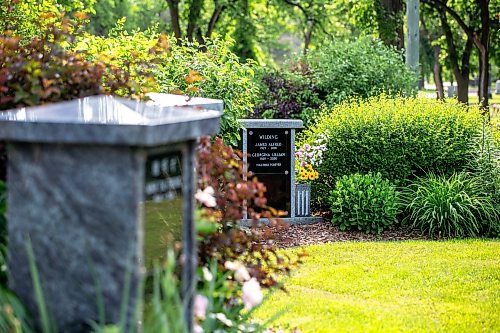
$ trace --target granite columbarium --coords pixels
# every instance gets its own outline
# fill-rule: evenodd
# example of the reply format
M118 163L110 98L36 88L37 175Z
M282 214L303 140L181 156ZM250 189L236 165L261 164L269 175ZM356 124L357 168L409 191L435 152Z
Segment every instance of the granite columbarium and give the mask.
M267 188L266 196L268 206L286 212L283 220L292 224L301 224L321 222L322 218L310 216L309 206L304 208L302 191L302 187L296 184L295 175L295 131L303 127L303 122L299 120L283 119L245 119L241 120L242 128L242 148L244 169L258 178ZM241 223L248 226L252 222L245 213ZM268 223L265 218L261 222Z
M101 292L104 305L106 322L118 323L126 280L130 280L128 310L130 326L133 312L143 301L138 292L147 271L155 261L161 260L169 243L182 239L183 249L182 291L187 303L186 320L191 322L191 298L193 294L196 263L196 245L193 221L194 167L196 138L219 132L222 104L220 100L197 99L188 100L182 96L151 94L151 101L141 102L107 96L97 96L42 106L0 112L0 140L8 141L8 261L9 285L20 297L32 313L38 314L26 246L32 245L47 305L60 330L66 332L76 332L84 329L86 321L98 319L97 301Z

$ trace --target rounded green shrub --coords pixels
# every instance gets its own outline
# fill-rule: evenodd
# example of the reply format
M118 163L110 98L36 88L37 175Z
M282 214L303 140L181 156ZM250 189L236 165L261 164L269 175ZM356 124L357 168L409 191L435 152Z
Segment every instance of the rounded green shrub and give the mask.
M365 37L352 41L341 41L337 40L326 44L308 53L307 58L314 82L328 103L338 103L350 97L356 97L367 98L385 92L394 96L401 93L411 93L414 80L414 73L408 69L404 62L402 54L387 46L381 41Z
M409 94L413 92L414 73L407 68L400 53L378 41L367 38L361 38L354 41L342 41L338 40L327 43L316 49L309 51L307 55L296 56L282 66L279 70L272 69L266 69L259 71L257 76L261 82L260 93L256 104L254 116L268 118L295 118L302 119L307 127L311 124L315 115L322 110L318 107L325 102L328 106L354 97L364 99L384 92L389 95Z
M332 219L333 224L339 225L340 230L358 230L368 233L379 234L394 223L399 206L399 198L394 186L388 181L383 179L380 173L373 175L369 174L363 175L359 174L345 175L336 182L335 189L331 191L328 200L333 214Z
M483 188L478 180L465 173L455 173L449 177L431 174L424 178L420 178L403 190L402 195L404 205L408 214L405 219L409 224L430 236L439 238L446 237L472 237L480 235L481 231L486 229L500 217L489 196L485 195Z
M482 127L482 120L479 109L475 107L468 107L454 100L440 101L424 98L400 98L392 99L385 95L363 101L349 101L337 105L317 118L315 125L304 131L298 141L299 146L305 143L313 145L320 138L327 144L327 149L323 154L322 162L317 169L320 175L319 179L312 183L314 197L319 205L325 207L329 191L340 176L356 173L380 172L383 178L390 180L398 186L414 178L431 172L448 175L464 170L470 157L473 139Z

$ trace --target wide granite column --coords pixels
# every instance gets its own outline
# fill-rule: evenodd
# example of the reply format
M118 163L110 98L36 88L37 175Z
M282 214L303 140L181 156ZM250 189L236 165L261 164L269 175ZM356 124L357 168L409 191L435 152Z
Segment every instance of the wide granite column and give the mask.
M161 95L161 103L144 103L110 97L99 96L44 106L0 112L0 139L8 141L8 262L9 284L36 317L38 313L30 266L29 248L33 249L34 258L48 310L61 332L76 332L88 330L88 320L103 320L107 323L119 323L122 303L126 305L127 323L133 326L140 322L142 298L140 292L146 271L154 260L162 259L157 244L147 244L150 240L164 239L157 233L171 231L171 241L183 241L184 260L182 289L188 305L193 295L196 254L193 211L194 173L194 150L196 137L217 133L221 112L204 109L204 103L211 109L222 110L222 102L214 100L200 100L183 103L182 97ZM186 309L186 321L191 322L191 309L189 305ZM167 225L169 229L159 229L161 225Z

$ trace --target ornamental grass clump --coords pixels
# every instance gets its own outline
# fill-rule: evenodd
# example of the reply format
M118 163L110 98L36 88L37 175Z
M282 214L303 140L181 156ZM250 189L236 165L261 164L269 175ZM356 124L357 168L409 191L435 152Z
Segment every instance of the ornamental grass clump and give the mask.
M330 192L329 201L331 210L333 214L332 219L332 223L339 226L340 230L358 230L366 233L379 234L394 223L399 209L399 198L394 186L388 181L382 178L381 173L373 174L368 174L364 175L360 174L345 175L337 181L334 189Z
M480 235L481 231L498 220L500 216L489 196L484 193L480 182L465 173L456 173L449 177L430 174L426 178L421 178L403 190L403 200L408 214L404 220L427 235L434 238L467 237L475 237Z

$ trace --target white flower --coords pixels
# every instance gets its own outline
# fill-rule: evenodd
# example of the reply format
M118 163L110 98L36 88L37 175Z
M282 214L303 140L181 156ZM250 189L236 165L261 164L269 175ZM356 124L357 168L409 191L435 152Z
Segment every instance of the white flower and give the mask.
M233 325L232 321L227 318L224 313L217 313L216 315L215 313L215 318L222 322L225 325L229 327L231 327Z
M209 282L212 281L213 277L213 275L209 270L208 268L204 266L202 269L203 277L205 280Z
M234 276L235 280L241 283L247 281L251 278L249 273L245 266L241 263L240 262L236 262L226 261L224 265L226 269L233 271L234 271Z
M193 327L193 333L204 333L204 331L202 327L200 325L196 324Z
M197 193L195 195L195 199L207 207L215 207L216 205L216 200L214 196L214 189L210 186L209 186L202 191L198 189Z
M234 274L235 280L236 280L241 283L246 281L250 280L250 275L248 271L244 265L240 265L240 267L238 267Z
M238 268L240 264L237 262L226 261L224 264L224 267L229 270L234 271Z
M243 293L242 298L245 308L249 310L258 305L262 302L263 298L263 294L260 286L258 282L255 278L253 278L243 284L242 291Z
M208 306L208 298L202 295L198 294L197 293L194 300L193 309L195 317L201 319L205 319L206 315L206 311Z

